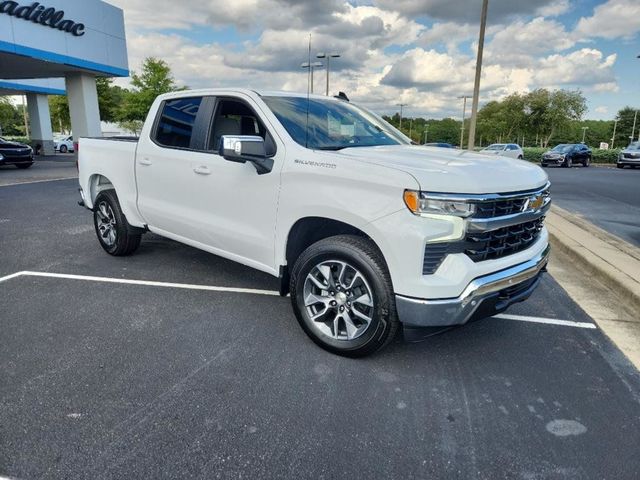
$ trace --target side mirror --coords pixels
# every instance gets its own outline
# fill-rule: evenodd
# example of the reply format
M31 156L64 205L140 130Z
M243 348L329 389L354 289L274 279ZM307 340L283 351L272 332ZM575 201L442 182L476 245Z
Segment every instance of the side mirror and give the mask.
M251 162L259 175L269 173L273 168L273 159L267 157L264 139L259 136L235 136L223 135L220 140L219 155L229 161L240 163Z

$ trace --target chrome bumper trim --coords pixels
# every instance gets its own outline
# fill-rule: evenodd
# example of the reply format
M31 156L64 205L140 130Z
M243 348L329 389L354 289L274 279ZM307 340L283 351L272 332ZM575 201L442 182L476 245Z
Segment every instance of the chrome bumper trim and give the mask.
M545 268L548 262L550 246L547 246L543 252L526 262L489 275L477 278L470 283L459 297L455 298L429 300L412 298L396 294L396 307L399 318L405 325L419 327L446 326L465 324L476 314L482 304L490 300L495 301L499 298L499 292L509 288L524 284L538 277ZM538 282L534 281L527 289L511 298L500 298L500 302L496 303L495 313L502 311L511 304L526 300L536 287Z

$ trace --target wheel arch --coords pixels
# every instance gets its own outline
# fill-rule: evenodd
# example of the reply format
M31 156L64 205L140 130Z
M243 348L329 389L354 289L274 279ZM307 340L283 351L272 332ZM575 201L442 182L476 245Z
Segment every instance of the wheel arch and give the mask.
M116 189L110 179L105 176L101 174L94 174L89 177L88 185L89 187L89 196L91 203L92 208L95 201L100 192L107 190Z
M284 296L289 293L289 270L303 251L311 245L323 239L339 235L356 235L370 240L379 251L384 259L381 249L374 239L363 230L348 223L328 217L314 216L309 216L297 220L291 227L287 235L285 249L285 255L284 259L286 263L280 266L280 294Z

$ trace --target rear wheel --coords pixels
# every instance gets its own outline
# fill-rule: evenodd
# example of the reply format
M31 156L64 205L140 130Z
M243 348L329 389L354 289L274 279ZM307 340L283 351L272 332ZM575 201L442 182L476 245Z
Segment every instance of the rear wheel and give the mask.
M59 149L60 153L67 153L68 149L69 148L65 145L61 145Z
M318 345L330 352L345 356L360 357L373 353L383 347L393 339L399 327L391 281L384 259L375 245L368 239L350 235L342 235L321 240L307 248L296 261L291 274L290 289L293 308L299 323L308 336Z
M94 203L94 225L97 237L103 249L111 255L118 256L128 255L134 252L138 247L141 241L141 234L137 233L132 233L132 228L128 223L121 209L115 190L107 190L99 193Z
M584 160L583 165L585 167L589 167L591 162L592 158L593 157L589 156Z

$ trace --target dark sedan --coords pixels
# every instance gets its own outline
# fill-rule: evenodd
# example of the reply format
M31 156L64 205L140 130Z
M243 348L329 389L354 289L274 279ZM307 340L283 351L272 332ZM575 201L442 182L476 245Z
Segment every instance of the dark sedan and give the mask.
M14 165L19 168L24 169L31 167L33 164L33 151L31 147L25 144L10 141L0 137L0 165Z
M579 163L588 168L592 159L592 152L585 144L559 144L551 150L543 154L541 161L541 166L544 167L551 165L566 167L570 168L574 164Z

